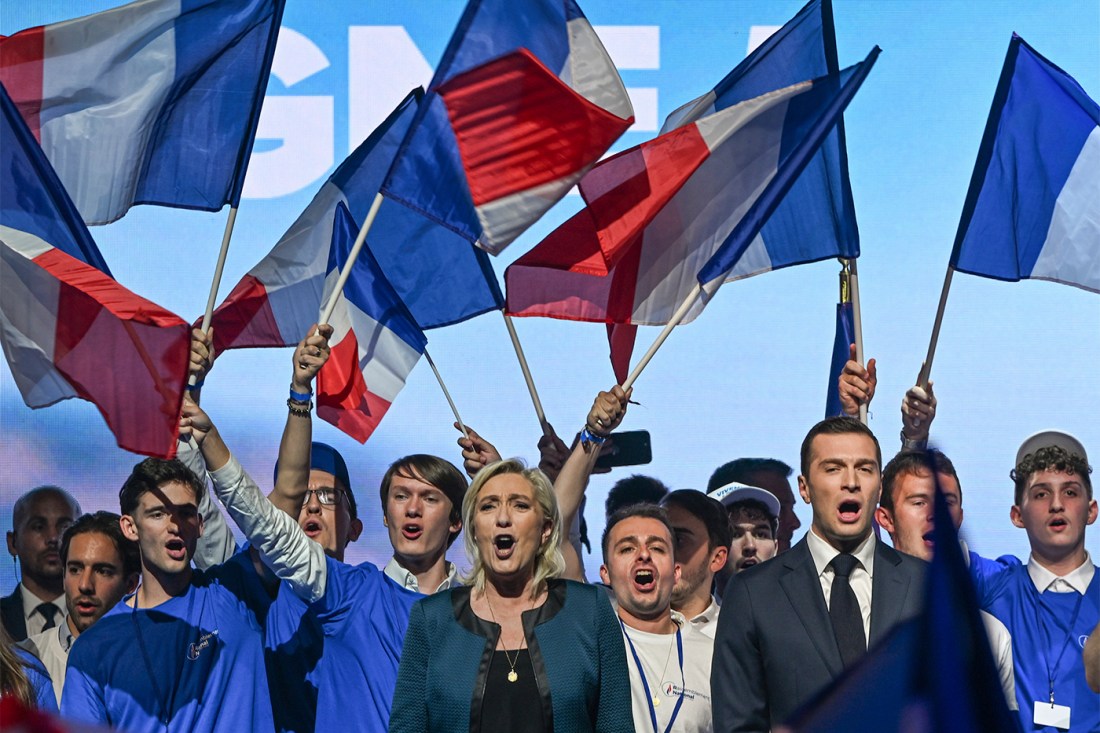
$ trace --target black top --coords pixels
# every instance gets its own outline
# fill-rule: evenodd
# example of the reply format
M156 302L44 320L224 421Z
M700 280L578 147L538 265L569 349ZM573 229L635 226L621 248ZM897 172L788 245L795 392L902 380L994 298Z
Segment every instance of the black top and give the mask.
M481 730L485 733L510 733L514 731L524 731L528 733L542 733L546 730L541 709L539 688L528 650L523 648L517 652L494 651L486 679L485 696L482 703ZM512 668L507 659L509 654L515 662L516 681L512 683L507 679Z

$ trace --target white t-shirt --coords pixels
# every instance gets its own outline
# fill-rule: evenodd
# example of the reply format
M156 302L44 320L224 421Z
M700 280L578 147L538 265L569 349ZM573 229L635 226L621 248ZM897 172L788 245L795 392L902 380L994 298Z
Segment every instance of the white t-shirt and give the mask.
M680 733L709 733L713 730L710 691L710 677L714 640L683 620L679 614L672 614L680 625L683 650L683 675L682 679L675 634L656 634L645 632L626 626L624 639L632 693L632 705L635 728L638 733L650 733L653 729L650 708L642 678L643 669L650 695L656 696L657 704L652 707L657 719L657 733L665 733L682 691L683 701L671 730ZM642 667L641 671L631 650L631 644Z

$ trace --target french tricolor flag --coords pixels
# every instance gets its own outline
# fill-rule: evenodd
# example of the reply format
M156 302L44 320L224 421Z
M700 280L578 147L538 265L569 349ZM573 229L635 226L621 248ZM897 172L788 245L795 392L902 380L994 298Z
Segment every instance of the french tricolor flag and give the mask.
M427 101L382 190L388 197L420 211L496 255L562 197L633 122L633 110L619 75L592 27L573 0L470 0L432 80Z
M1100 109L1075 80L1013 34L976 163L955 242L951 265L956 270L1002 280L1040 279L1060 282L1100 294Z
M151 204L214 211L228 203L238 205L282 15L284 0L140 0L108 11L30 29L0 39L0 77L87 224L105 224L121 218L133 204Z
M330 340L331 356L318 375L318 415L361 443L367 440L391 405L426 347L427 339L383 273L368 247L362 247L330 319L334 331ZM356 238L359 228L345 205L341 203L336 208L323 302L327 303Z
M606 323L659 325L667 322L697 284L702 285L705 298L697 301L683 321L692 320L722 283L780 267L838 256L832 240L807 241L775 240L759 243L758 233L830 132L870 70L879 51L876 47L865 61L841 72L766 93L683 125L599 163L579 184L587 206L506 270L507 312L519 316L541 316Z
M191 328L179 317L121 287L112 277L85 225L6 91L0 86L0 285L0 337L13 376L26 404L34 409L75 397L95 403L122 448L141 454L167 456L174 454L178 429L178 417L188 371Z

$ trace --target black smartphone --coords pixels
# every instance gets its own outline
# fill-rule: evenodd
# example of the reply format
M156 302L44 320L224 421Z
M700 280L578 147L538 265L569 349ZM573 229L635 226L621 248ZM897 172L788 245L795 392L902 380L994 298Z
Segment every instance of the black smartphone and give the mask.
M648 431L640 430L638 431L627 431L612 433L609 437L606 445L596 462L596 468L609 468L647 464L651 462L652 456L650 435Z

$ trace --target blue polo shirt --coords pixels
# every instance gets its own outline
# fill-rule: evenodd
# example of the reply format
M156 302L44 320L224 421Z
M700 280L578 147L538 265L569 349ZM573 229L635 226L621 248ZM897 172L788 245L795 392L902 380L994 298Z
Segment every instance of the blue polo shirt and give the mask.
M128 732L254 731L267 733L274 730L263 652L261 629L252 603L248 575L255 572L238 557L206 571L195 571L188 591L151 609L134 609L121 602L75 640L69 655L61 712L69 719L107 725Z
M1088 635L1100 620L1100 574L1094 571L1086 593L1038 590L1026 566L1010 555L990 561L970 552L970 567L982 608L1000 620L1011 633L1016 692L1022 729L1026 731L1056 733L1061 729L1034 725L1034 702L1050 700L1050 674L1054 676L1054 702L1071 708L1070 733L1084 733L1100 730L1100 700L1086 685L1082 652Z

